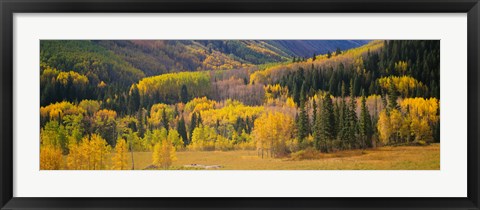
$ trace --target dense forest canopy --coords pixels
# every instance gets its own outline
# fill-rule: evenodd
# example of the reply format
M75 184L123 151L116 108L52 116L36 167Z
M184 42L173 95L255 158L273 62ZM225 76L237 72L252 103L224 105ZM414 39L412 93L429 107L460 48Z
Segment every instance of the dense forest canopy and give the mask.
M64 41L42 40L40 64L41 86L41 169L131 169L125 164L127 152L152 152L152 167L167 169L176 158L176 151L255 150L263 157L300 156L308 152L328 153L343 150L362 149L387 145L422 145L440 141L440 42L436 40L377 40L373 41L351 40L259 40L202 40Z

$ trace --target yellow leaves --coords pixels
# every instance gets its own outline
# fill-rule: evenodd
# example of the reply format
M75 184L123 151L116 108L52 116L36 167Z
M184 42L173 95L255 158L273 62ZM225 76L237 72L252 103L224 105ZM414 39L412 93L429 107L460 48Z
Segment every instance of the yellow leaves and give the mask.
M149 124L155 127L155 128L159 128L162 124L162 119L164 114L166 114L166 118L170 121L174 118L174 108L171 106L166 104L158 103L160 104L155 104L151 107L150 111L150 115L148 119L147 120L148 124Z
M96 121L102 121L107 122L116 120L117 114L115 111L106 109L104 109L97 111L94 115Z
M88 83L88 78L85 76L73 71L68 71L70 72L59 72L57 77L56 80L63 85L67 85L69 81L72 81L74 85L87 85Z
M219 109L213 109L201 111L201 115L204 124L212 126L216 124L218 120L222 124L234 124L239 117L245 119L248 117L257 116L262 113L265 107L255 106L246 106L239 102L231 100L227 100L225 106Z
M192 134L191 140L191 144L189 145L188 149L196 151L204 151L215 150L215 140L217 139L217 135L215 131L212 127L201 125L200 126L195 128Z
M115 153L113 157L112 158L112 165L113 163L112 169L115 170L127 170L128 168L128 149L126 141L123 139L118 139L115 148Z
M280 98L284 98L288 97L288 89L289 88L280 86L280 84L277 84L273 85L268 85L264 86L265 96L266 100Z
M62 150L58 147L56 147L52 145L41 145L40 150L40 169L43 170L58 170L62 168L63 159Z
M286 154L286 143L291 139L292 135L292 131L294 128L293 118L287 115L277 112L272 113L266 113L262 114L259 118L255 120L253 134L254 138L257 143L257 150L261 151L263 156L263 151L269 151L272 156L277 157Z
M418 81L412 77L408 76L391 76L387 77L383 77L379 79L378 80L379 84L384 90L388 90L390 86L390 82L394 84L396 90L397 90L405 97L411 96L414 89L421 88L424 92L427 88L422 82Z
M382 110L380 113L379 118L377 125L377 127L379 134L380 140L381 140L383 144L388 144L392 133L392 128L391 128L389 116L387 115L386 110Z
M380 114L377 126L379 132L380 138L384 144L390 143L390 140L393 140L393 143L398 143L399 139L404 142L410 142L412 136L417 143L422 142L433 142L433 127L439 120L439 101L435 98L426 99L422 98L406 98L400 102L401 110L393 109L388 115L385 108Z
M97 87L101 89L105 88L107 85L104 81L102 81L98 83Z
M92 115L100 109L100 106L101 102L94 100L83 100L79 103L78 107L82 108L83 109L90 115Z
M411 124L412 132L415 136L415 141L422 141L429 142L433 140L432 133L432 125L438 122L440 117L439 114L439 103L438 99L434 98L427 99L421 98L408 98L403 100L400 104L402 111L406 112L412 120Z
M203 97L199 98L195 98L185 104L185 111L191 113L195 112L199 112L205 110L213 109L215 107L216 103L215 101L207 99L207 97Z
M288 97L286 101L286 106L291 108L295 108L296 106L296 105L292 97Z
M215 143L215 150L219 150L224 151L232 150L234 148L233 141L231 141L228 139L220 135L217 135Z
M184 147L184 142L182 138L180 136L177 130L175 129L170 129L168 133L168 134L167 138L169 142L171 142L174 146L176 150L182 150Z
M103 138L98 135L94 134L89 138L85 136L79 144L75 142L71 142L69 146L69 153L67 157L67 164L69 169L80 170L101 170L106 169L107 161L111 151L111 148Z
M406 61L399 61L395 63L394 67L396 71L402 75L405 75L406 71L407 71L408 65Z
M201 72L184 72L164 74L161 75L143 78L137 85L139 90L140 95L151 97L149 98L156 97L167 98L168 94L178 93L182 85L186 85L188 89L188 94L195 96L205 95L208 93L210 85L210 75L206 70ZM177 95L174 96L178 97Z
M380 50L383 46L383 41L379 40L377 41L373 41L363 46L356 48L347 50L343 52L339 55L335 55L328 59L326 55L317 56L316 60L309 59L305 62L293 63L281 64L274 66L269 67L262 71L257 71L250 75L250 82L256 84L260 83L265 84L271 83L273 81L277 81L287 74L289 72L297 70L300 68L307 69L311 68L312 64L317 67L321 68L325 68L333 66L337 66L339 63L343 63L345 67L346 66L352 65L356 62L359 67L361 61L360 57L365 57L369 50L371 52L376 52ZM365 69L360 69L354 68L358 71L362 71Z
M159 167L164 169L168 169L172 164L173 162L177 160L176 156L176 152L174 147L171 142L166 139L165 139L160 143L155 144L153 153L152 157L153 161L153 164Z
M203 69L219 70L223 70L234 69L248 66L247 64L243 64L240 62L224 54L217 51L213 51L211 54L207 55L207 56L203 61Z
M58 119L58 117L62 117L65 115L76 115L85 113L84 109L66 101L61 101L63 102L59 102L43 107L40 108L40 113L41 117L48 117L51 119Z
M401 107L404 112L408 111L411 116L416 116L420 118L426 118L428 121L433 123L438 121L439 119L439 103L438 99L434 98L427 99L421 98L408 98L403 100L400 104Z
M402 125L402 114L397 110L395 109L390 112L390 122L391 130L394 132L398 132L400 128Z

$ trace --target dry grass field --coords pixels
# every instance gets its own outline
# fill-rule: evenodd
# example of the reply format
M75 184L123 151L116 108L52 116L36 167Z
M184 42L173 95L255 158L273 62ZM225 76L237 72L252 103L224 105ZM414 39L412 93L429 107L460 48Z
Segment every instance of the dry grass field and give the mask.
M258 157L256 151L231 151L223 152L219 151L201 152L188 151L182 152L177 152L177 160L173 164L173 168L180 168L185 165L193 164L210 165L220 165L222 170L440 170L440 144L433 144L428 146L408 146L386 147L364 150L356 150L344 151L327 154L319 154L316 159L295 161L288 158L278 159ZM143 169L151 165L152 156L150 152L140 152L134 154L135 164L135 169Z

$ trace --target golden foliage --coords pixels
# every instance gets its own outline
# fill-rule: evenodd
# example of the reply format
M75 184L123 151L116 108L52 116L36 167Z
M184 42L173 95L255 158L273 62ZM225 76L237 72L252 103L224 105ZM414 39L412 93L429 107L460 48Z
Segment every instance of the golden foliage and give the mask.
M70 142L69 149L70 152L67 157L67 164L69 169L80 170L102 170L106 168L108 161L107 161L111 151L111 148L103 138L98 135L94 134L89 138L85 136L79 144L75 142Z
M205 110L214 109L216 104L216 102L212 100L207 99L207 97L202 97L200 98L195 98L191 100L185 104L185 108L184 110L189 113L198 112Z
M40 169L43 170L57 170L62 169L63 158L62 151L59 147L56 147L52 145L41 145L40 150Z
M71 103L66 101L61 101L63 102L59 102L43 107L40 108L40 113L41 117L45 118L54 119L58 119L58 117L62 117L65 115L73 115L84 114L85 112L86 111L82 108L75 105Z
M176 155L175 147L172 144L168 139L164 139L159 143L155 144L152 158L153 160L153 164L159 167L164 169L168 169L172 164L173 162L177 160Z
M292 139L292 131L294 128L294 122L293 118L287 115L280 113L276 112L274 113L266 113L262 114L259 118L255 120L254 125L253 135L255 140L257 144L257 150L261 152L263 157L264 150L268 153L273 157L279 157L284 155L287 153L286 149L286 142Z
M263 111L265 107L255 106L246 106L240 102L228 99L225 104L225 106L219 109L212 109L201 111L201 116L205 125L214 126L218 121L221 125L230 124L234 124L238 118L246 119L248 117L256 116L260 115Z
M204 151L215 150L215 142L217 138L217 135L214 128L205 125L201 125L197 127L193 130L193 131L191 139L191 143L188 147L189 150L200 151Z
M202 96L207 94L209 90L210 84L210 74L206 71L201 72L184 72L163 74L161 75L143 78L137 85L139 90L140 95L144 96L148 96L149 98L153 98L157 97L166 98L171 94L174 93L176 98L178 96L177 94L183 85L187 85L189 94L193 96Z
M101 102L94 100L83 100L79 103L78 107L82 108L83 109L90 115L92 115L100 109Z
M404 97L408 97L414 95L413 91L417 89L419 89L425 92L427 91L427 87L421 82L409 76L390 76L388 77L383 77L379 79L378 80L379 84L384 90L388 90L390 86L390 82L394 84L396 90L400 92Z
M66 85L70 82L68 81L72 81L73 85L82 85L84 86L88 84L88 78L85 76L73 71L68 71L70 72L59 72L57 79L58 82L63 85Z
M267 67L265 70L257 71L250 75L250 83L259 84L257 83L266 84L270 84L275 81L277 81L287 74L288 72L295 71L301 68L305 69L309 69L312 65L323 68L332 66L336 66L340 63L344 63L344 66L354 65L355 61L360 62L359 58L366 56L368 52L375 52L380 50L383 46L383 41L377 40L369 43L360 47L347 50L343 52L339 55L335 55L330 58L327 57L327 55L321 55L317 56L315 60L309 59L305 62L293 63L281 64Z
M115 153L113 157L112 158L112 169L115 170L127 170L128 168L128 149L126 141L123 139L118 139L115 148Z

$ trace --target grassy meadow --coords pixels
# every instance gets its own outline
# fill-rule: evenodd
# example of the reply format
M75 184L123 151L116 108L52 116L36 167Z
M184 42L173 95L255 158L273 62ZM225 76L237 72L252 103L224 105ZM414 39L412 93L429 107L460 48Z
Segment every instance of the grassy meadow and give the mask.
M218 165L222 166L221 170L440 170L440 144L432 144L427 146L401 146L393 147L389 146L363 150L350 150L318 155L318 159L297 161L290 158L262 158L257 155L256 151L248 150L222 151L189 151L177 152L177 161L174 162L172 168L185 168L182 166L191 164L212 165ZM134 153L135 169L144 169L152 163L152 152L138 152ZM131 167L131 159L129 159L129 164Z

